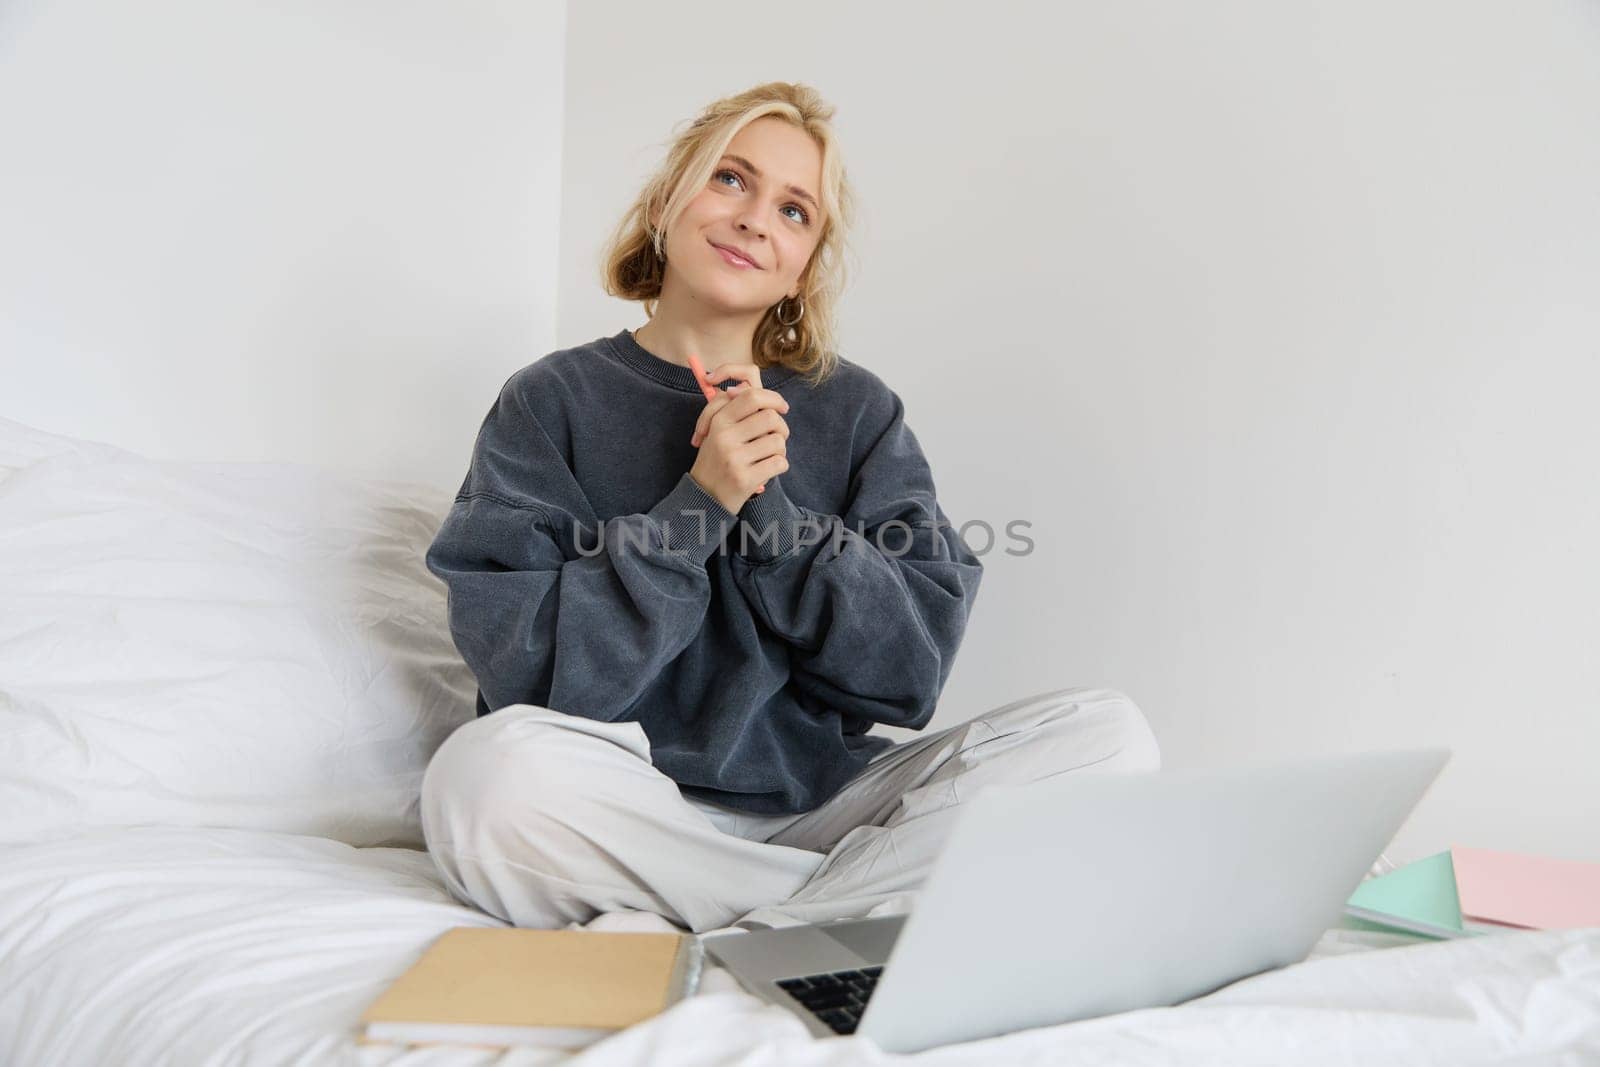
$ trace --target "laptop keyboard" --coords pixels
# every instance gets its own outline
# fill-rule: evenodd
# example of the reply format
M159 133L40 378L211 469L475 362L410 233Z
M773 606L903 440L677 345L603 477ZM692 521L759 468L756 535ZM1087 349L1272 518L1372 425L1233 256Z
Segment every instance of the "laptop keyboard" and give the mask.
M838 971L779 980L776 984L803 1005L838 1034L853 1034L883 969L880 965L865 968Z

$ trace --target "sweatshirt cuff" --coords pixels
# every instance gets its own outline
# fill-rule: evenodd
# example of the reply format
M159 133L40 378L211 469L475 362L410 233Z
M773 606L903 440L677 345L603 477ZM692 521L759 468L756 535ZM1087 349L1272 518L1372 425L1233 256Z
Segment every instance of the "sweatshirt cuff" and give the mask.
M738 521L738 517L700 487L686 471L671 491L648 512L648 516L664 529L666 550L704 564L720 545Z
M768 481L764 492L753 494L741 508L738 517L743 523L735 548L740 556L751 562L767 562L789 554L798 542L798 526L803 517L801 509L786 495L781 477L774 477Z

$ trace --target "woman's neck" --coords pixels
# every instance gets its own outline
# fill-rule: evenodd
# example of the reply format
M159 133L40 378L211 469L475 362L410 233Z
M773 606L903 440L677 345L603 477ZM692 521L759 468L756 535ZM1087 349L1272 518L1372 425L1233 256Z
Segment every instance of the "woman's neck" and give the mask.
M675 322L664 317L658 308L657 314L644 325L633 331L634 339L646 350L657 357L687 368L689 353L695 354L707 369L711 370L725 363L753 363L752 352L754 332L753 326L729 320L713 324Z

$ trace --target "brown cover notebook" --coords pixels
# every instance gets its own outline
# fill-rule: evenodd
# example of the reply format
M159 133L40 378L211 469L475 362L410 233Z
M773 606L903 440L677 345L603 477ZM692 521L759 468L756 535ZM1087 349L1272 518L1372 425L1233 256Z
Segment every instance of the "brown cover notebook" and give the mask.
M704 956L698 938L691 934L546 930L509 927L456 927L447 931L362 1014L363 1042L456 1043L501 1047L520 1044L577 1049L657 1014L696 989Z

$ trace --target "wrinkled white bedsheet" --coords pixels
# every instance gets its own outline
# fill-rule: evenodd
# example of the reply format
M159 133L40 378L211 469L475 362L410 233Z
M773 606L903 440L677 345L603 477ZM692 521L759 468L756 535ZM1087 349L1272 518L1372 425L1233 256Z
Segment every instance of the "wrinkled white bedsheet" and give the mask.
M722 968L708 968L699 993L660 1016L575 1055L548 1050L362 1045L355 1040L357 1015L441 931L456 925L498 925L497 920L451 901L425 852L393 848L357 848L325 838L254 831L150 826L0 849L0 1064L471 1064L832 1065L912 1060L928 1064L1351 1064L1600 1063L1600 930L1518 932L1447 943L1333 929L1303 964L1245 980L1190 1004L1032 1030L902 1057L883 1054L863 1038L812 1039L789 1014L741 991ZM594 929L671 930L663 919L642 913L612 913L589 924Z

